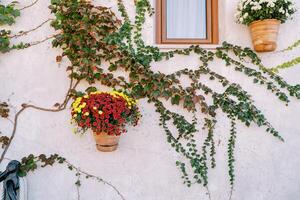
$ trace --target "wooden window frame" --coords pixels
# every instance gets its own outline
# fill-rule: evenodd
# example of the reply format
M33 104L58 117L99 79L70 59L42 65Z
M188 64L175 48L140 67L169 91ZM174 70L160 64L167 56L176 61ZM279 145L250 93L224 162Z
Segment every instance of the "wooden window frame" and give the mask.
M218 0L207 0L206 6L207 12L207 24L206 22L207 30L207 38L205 39L192 39L184 38L168 39L167 37L166 12L166 0L156 0L156 42L159 44L218 44L219 42L218 20Z

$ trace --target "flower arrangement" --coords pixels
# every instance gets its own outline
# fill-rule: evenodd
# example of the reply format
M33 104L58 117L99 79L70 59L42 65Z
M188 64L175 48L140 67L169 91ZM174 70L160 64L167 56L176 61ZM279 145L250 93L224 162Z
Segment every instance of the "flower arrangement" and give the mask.
M124 93L116 91L108 92L95 91L76 98L72 105L72 109L71 113L72 117L72 121L76 123L79 127L74 131L78 132L82 131L84 133L87 129L91 129L95 133L105 133L109 135L114 135L118 136L122 133L126 132L126 124L130 124L136 126L138 122L140 117L140 113L138 108L136 104L137 102Z
M286 22L296 11L296 9L294 3L290 0L240 0L235 17L237 18L237 22L245 25L249 25L253 22L258 20L271 19L276 19L280 21L282 23Z

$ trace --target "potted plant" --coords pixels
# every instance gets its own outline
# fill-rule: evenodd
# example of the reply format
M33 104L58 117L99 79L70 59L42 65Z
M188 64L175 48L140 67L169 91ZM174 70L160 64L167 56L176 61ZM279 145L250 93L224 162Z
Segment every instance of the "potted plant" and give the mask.
M238 23L243 24L249 26L252 38L254 49L258 52L263 52L274 51L277 47L277 37L280 23L285 23L296 11L294 4L291 0L240 0L237 11L236 16Z
M122 133L126 132L126 125L130 124L134 126L138 123L140 117L140 113L135 100L124 93L116 91L108 92L95 91L87 94L83 94L76 98L72 105L72 109L71 113L72 117L72 121L77 124L78 128L74 131L84 133L89 129L93 131L93 134L96 141L96 146L99 151L108 152L116 150L118 145L119 138Z

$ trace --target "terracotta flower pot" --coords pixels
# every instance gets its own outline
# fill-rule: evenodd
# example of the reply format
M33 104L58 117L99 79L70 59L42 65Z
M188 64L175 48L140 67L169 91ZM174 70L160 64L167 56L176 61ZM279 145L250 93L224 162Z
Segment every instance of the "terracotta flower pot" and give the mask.
M249 26L252 38L252 41L255 51L260 52L267 52L274 51L277 47L277 38L279 29L280 21L275 19L267 19L265 20L261 20L252 22Z
M116 150L117 149L120 136L113 135L109 135L106 133L93 133L95 141L96 141L96 146L99 151L106 152L111 152Z

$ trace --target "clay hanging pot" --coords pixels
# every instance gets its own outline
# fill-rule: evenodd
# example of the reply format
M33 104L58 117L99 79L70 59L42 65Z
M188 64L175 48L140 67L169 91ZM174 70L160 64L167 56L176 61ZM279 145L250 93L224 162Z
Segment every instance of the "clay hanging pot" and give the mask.
M96 146L99 151L106 152L111 152L116 150L117 149L120 136L113 135L109 135L106 133L95 133L94 131L93 135L96 142Z
M252 22L249 26L252 38L252 41L255 51L260 52L267 52L274 51L277 47L277 38L279 29L280 21L275 19L267 19L265 20L261 20Z

